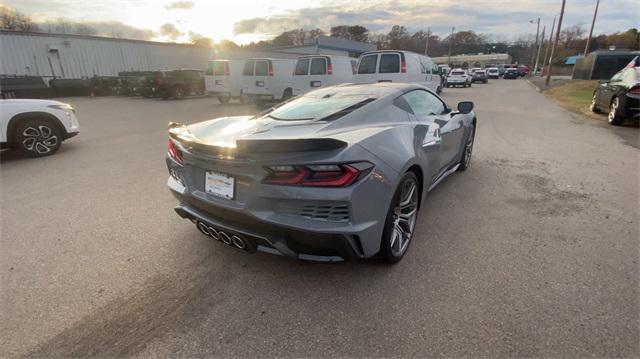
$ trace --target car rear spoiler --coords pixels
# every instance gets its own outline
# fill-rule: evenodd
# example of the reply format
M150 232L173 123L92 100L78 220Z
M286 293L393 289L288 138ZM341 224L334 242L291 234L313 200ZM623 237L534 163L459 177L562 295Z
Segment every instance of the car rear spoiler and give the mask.
M253 153L283 153L296 152L329 151L343 148L349 145L345 142L337 139L330 138L290 139L243 139L237 140L235 148L231 147L217 146L202 141L193 135L185 125L171 121L168 126L170 138L179 142L190 149L207 154L216 155L233 155L245 157Z

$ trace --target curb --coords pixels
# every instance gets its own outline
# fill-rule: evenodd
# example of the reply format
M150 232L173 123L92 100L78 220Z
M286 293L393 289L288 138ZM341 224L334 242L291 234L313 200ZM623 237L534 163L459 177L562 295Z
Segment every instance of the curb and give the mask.
M536 85L528 79L525 79L527 83L531 86L538 92L542 92L541 88Z

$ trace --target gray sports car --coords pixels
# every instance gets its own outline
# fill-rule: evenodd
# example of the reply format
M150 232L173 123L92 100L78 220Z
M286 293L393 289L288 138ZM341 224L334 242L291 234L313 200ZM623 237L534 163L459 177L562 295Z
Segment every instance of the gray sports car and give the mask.
M254 116L225 117L189 125L170 123L167 162L170 176L167 184L180 203L175 209L180 216L193 221L201 232L230 246L249 251L262 251L302 259L326 261L371 257L379 253L386 262L395 263L406 253L413 235L418 211L430 190L451 173L469 167L474 141L476 119L471 102L460 102L454 111L436 94L418 85L395 83L378 83L362 85L346 84L320 89L282 103Z

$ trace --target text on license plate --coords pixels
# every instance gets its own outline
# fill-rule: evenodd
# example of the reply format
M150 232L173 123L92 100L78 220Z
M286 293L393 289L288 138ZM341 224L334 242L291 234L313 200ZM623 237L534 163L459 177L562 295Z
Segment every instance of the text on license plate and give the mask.
M211 194L221 197L229 199L234 199L234 188L235 182L234 177L221 173L210 171L206 171L205 176L205 192Z

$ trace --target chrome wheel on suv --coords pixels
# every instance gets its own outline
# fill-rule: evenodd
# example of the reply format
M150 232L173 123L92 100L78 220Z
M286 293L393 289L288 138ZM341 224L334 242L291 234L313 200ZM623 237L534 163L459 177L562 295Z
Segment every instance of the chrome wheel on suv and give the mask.
M56 152L59 148L62 141L62 137L59 129L47 121L32 120L28 120L18 126L14 133L13 145L23 153L32 157L38 157L50 155Z

